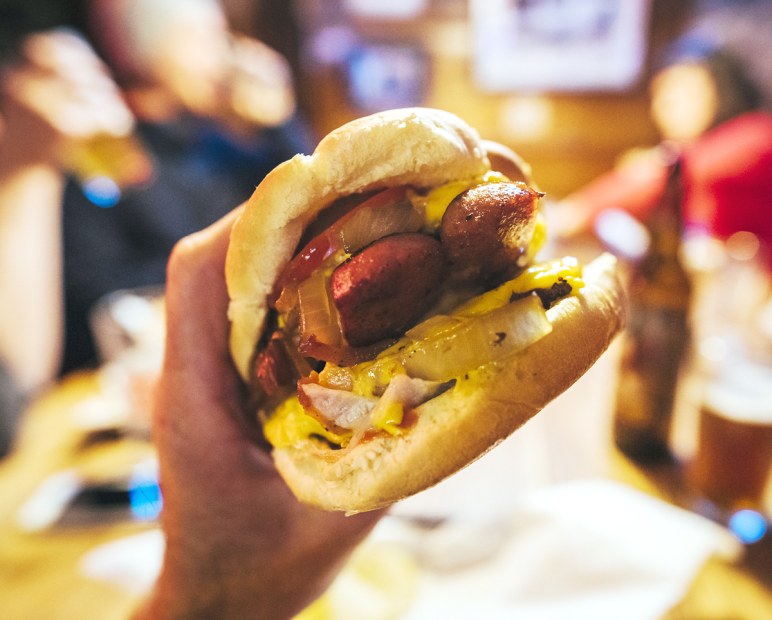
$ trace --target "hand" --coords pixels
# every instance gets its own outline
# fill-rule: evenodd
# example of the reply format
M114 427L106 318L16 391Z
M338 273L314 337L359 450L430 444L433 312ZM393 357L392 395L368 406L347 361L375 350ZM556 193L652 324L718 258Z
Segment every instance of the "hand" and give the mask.
M30 35L22 45L20 59L5 67L0 78L0 91L3 100L1 137L6 159L12 157L22 164L55 160L68 141L83 141L99 135L125 136L131 133L135 120L105 66L88 44L77 34L62 29Z
M295 112L296 102L290 65L282 55L260 41L240 35L231 35L230 75L227 86L229 103L236 118L226 114L225 121L245 125L247 129L278 126L288 121Z
M324 512L298 503L275 470L269 454L258 447L253 435L255 423L246 405L244 387L231 362L228 347L227 294L223 272L229 233L237 211L213 226L180 242L170 258L167 292L167 328L166 357L156 393L153 426L158 453L164 501L162 520L167 542L164 565L155 593L144 612L148 618L219 618L289 618L322 593L350 552L369 532L381 514L370 513L353 516Z

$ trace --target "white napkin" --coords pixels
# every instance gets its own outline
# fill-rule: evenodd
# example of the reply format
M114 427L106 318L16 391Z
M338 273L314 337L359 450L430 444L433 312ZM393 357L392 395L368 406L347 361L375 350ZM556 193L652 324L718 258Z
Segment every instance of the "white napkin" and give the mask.
M417 599L403 618L415 620L441 617L446 620L481 618L488 620L519 618L527 620L562 620L568 618L591 618L595 620L654 620L660 618L683 598L703 563L713 555L736 561L742 552L741 546L727 530L703 518L616 483L598 480L567 483L541 490L528 497L513 517L508 537L482 561L466 565L451 572L427 569ZM424 544L442 531L442 525L435 534L432 530L420 536Z
M120 588L129 594L139 596L149 593L161 569L165 543L162 532L157 528L110 542L93 549L81 558L79 569L85 576L94 580L110 583Z

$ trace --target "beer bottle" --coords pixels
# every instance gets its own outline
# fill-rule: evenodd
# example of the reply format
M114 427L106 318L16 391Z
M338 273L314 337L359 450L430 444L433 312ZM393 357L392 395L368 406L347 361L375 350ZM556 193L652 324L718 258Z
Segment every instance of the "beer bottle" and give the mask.
M629 320L623 343L616 392L613 430L615 443L622 452L635 461L647 463L666 462L672 458L669 439L680 370L689 342L689 315L692 291L690 277L681 261L680 250L683 225L682 206L682 163L679 153L666 151L668 169L665 187L656 206L644 223L649 233L649 245L646 253L632 268L629 291Z

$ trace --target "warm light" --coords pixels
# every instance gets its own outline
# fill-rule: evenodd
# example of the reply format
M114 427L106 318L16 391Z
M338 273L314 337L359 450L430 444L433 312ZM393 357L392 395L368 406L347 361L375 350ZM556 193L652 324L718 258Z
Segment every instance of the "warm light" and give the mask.
M536 142L544 139L552 130L554 123L554 112L552 103L546 97L538 96L520 97L511 99L504 105L501 115L501 127L506 134L514 138L519 142L528 141Z
M718 96L715 83L709 71L705 66L695 63L670 66L659 72L653 79L651 85L651 111L652 117L664 138L677 141L691 140L699 136L713 124L718 108Z
M731 235L726 242L726 249L729 257L737 261L749 261L755 258L760 248L760 242L757 236L751 232L741 231Z

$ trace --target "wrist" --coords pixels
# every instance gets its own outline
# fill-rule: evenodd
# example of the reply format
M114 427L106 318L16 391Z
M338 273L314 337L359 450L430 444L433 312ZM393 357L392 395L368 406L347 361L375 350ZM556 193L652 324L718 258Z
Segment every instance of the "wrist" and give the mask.
M292 619L313 601L314 596L304 602L298 595L304 589L296 590L294 578L291 584L277 582L276 573L265 574L273 566L259 571L244 569L238 573L222 574L213 566L208 575L185 579L174 575L172 570L164 569L158 580L152 593L135 615L133 620L207 620L213 618L220 620L244 620L263 618L277 620Z
M5 181L22 176L33 171L37 174L47 174L51 176L62 177L63 173L55 158L42 151L21 148L16 146L14 140L7 136L1 136L0 141L0 180Z
M360 537L354 535L350 541L337 543L331 552L328 541L315 539L301 542L298 536L268 541L252 542L242 539L240 543L201 545L201 540L176 540L173 534L168 538L163 568L152 593L134 620L202 620L210 618L221 620L248 620L252 618L291 619L322 595L354 548Z

